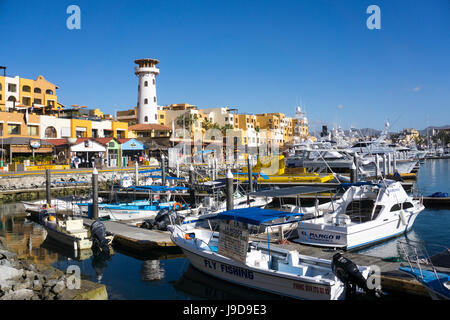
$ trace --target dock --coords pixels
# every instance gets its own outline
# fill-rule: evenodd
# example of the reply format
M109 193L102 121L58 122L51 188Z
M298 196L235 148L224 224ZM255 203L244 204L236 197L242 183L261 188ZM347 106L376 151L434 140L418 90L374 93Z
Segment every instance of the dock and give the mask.
M175 252L181 250L171 241L169 232L141 228L124 223L126 222L112 221L102 221L106 228L107 233L114 235L113 244L117 246L124 251L130 251L135 254L144 255L148 254L149 251L158 252L164 251L165 252ZM95 220L83 218L84 224L85 226L89 227Z

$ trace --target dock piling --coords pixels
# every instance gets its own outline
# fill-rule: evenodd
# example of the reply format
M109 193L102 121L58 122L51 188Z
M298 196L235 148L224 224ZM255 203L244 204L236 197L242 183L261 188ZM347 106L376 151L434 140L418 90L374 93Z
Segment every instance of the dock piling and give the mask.
M233 198L234 189L233 180L234 179L230 169L229 168L227 173L226 180L226 200L227 210L233 210L234 207Z
M162 185L165 186L166 184L166 180L165 163L165 157L163 153L161 156L161 169L162 181Z
M253 183L252 170L250 160L250 155L248 155L247 158L248 173L249 187L249 192L253 192Z
M98 172L96 168L94 166L92 173L92 186L93 192L92 196L93 196L92 202L93 206L92 217L95 221L96 220L99 218L98 211Z
M192 164L191 164L189 168L189 188L190 202L191 208L194 208L196 205L195 193L194 182L194 168Z
M47 205L51 205L51 181L50 170L48 169L46 169L46 197Z
M135 164L135 185L138 186L139 184L139 180L138 165L138 161L136 161Z

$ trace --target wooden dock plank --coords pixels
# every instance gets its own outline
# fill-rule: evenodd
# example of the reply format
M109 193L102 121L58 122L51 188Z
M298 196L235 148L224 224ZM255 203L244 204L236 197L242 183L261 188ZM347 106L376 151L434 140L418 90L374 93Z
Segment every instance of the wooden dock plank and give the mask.
M122 248L131 250L135 252L144 252L153 249L173 249L178 247L171 241L169 232L167 232L156 230L150 230L128 225L124 223L115 221L102 221L106 228L107 232L114 235L114 243L119 244ZM83 218L85 226L90 226L94 221L93 219Z

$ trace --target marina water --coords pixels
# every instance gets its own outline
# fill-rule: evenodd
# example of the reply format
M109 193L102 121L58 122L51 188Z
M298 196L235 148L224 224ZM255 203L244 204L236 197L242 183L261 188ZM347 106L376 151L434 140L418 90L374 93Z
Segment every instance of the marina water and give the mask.
M88 253L76 258L71 252L63 251L57 244L49 242L45 237L45 230L38 224L27 219L26 214L20 204L5 204L0 206L0 236L5 237L10 247L21 256L31 256L38 262L49 264L63 271L73 264L80 266L82 278L106 285L109 299L195 300L200 299L281 299L279 297L231 284L209 276L191 267L188 260L181 254L152 254L145 257L135 257L117 251L110 259L98 258ZM406 235L394 239L359 251L368 255L386 258L400 257L399 241L419 241L425 244L430 253L435 253L442 250L441 246L450 247L450 209L425 209L417 218L411 232ZM428 160L421 166L416 187L422 195L427 196L435 192L450 192L450 159Z

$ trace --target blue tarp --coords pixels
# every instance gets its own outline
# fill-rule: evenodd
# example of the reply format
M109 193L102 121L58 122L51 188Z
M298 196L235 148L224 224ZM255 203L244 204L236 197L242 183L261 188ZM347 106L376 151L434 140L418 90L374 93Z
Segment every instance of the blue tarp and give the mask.
M249 207L251 208L246 208L230 210L218 213L214 218L225 220L233 220L254 225L259 225L265 222L272 221L279 218L283 218L293 216L300 216L304 214L298 213L293 213L274 210L263 209L256 207Z

